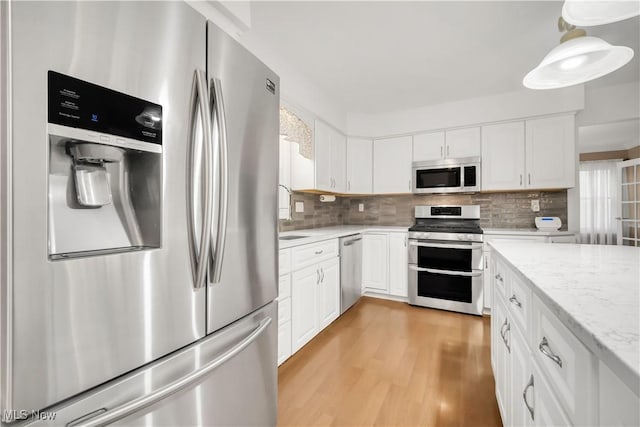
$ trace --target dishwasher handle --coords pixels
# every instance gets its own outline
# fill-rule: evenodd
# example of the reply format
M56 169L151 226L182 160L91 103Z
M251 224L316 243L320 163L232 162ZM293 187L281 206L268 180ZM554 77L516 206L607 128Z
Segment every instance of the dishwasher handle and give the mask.
M344 242L343 246L350 246L354 244L356 242L362 240L362 237L360 237Z

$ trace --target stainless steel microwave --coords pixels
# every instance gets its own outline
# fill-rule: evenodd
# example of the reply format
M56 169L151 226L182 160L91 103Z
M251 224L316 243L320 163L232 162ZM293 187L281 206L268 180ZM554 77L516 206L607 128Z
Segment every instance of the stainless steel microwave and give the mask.
M482 189L480 184L481 176L481 168L480 157L469 157L467 158L448 159L432 161L414 162L412 168L412 183L413 193L444 193L467 192L478 192Z

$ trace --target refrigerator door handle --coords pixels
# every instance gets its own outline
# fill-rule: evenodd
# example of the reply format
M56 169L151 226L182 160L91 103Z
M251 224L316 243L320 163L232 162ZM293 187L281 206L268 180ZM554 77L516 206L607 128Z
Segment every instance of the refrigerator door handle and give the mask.
M208 253L210 249L210 240L206 237L210 235L213 211L213 203L211 195L213 178L211 169L213 161L211 125L209 110L209 101L206 86L206 76L203 70L195 70L192 88L190 115L190 128L188 152L187 171L188 222L191 253L191 265L194 276L194 288L200 288L204 286L206 279ZM204 182L202 186L204 211L199 243L197 237L195 203L199 195L195 194L193 170L196 157L195 146L197 115L200 115L204 140L203 146L204 150Z
M225 107L222 89L222 84L219 78L212 78L211 109L215 116L219 139L219 159L220 163L218 171L219 187L218 209L217 214L218 221L215 242L212 247L213 257L213 267L212 276L209 281L214 284L220 282L225 246L227 228L228 206L228 143L226 127L226 120Z
M233 347L214 360L208 363L201 368L179 379L156 391L126 403L94 417L74 425L74 427L95 427L102 426L113 423L156 403L180 391L196 385L216 369L237 355L250 345L265 331L272 321L271 317L267 317L261 321L257 327L246 337Z

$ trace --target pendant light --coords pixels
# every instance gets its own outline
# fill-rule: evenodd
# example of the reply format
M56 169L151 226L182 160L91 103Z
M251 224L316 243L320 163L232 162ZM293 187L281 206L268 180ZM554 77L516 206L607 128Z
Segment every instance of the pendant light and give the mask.
M613 46L600 38L587 36L585 31L565 22L562 16L558 22L559 31L567 31L561 38L561 44L552 49L544 58L539 65L527 74L523 80L523 86L532 89L551 89L565 87L582 83L598 78L619 69L630 61L634 54L633 49L623 46Z
M634 0L566 0L562 9L562 16L566 22L579 26L589 26L602 25L627 19L635 16L640 15L640 1Z

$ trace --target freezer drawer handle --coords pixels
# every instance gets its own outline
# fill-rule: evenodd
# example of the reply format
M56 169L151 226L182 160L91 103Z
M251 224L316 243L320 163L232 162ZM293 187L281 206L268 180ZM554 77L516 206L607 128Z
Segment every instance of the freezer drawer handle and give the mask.
M189 232L191 255L191 265L194 276L194 288L200 288L204 286L206 278L208 256L210 249L210 241L207 237L211 232L211 226L213 211L213 203L211 198L213 177L211 172L213 160L211 127L208 97L206 87L206 77L204 72L196 69L192 87L190 117L191 125L188 146L189 158L187 162L187 203ZM205 175L203 184L201 188L204 208L201 233L198 240L196 236L196 224L195 201L201 196L194 194L194 163L199 156L195 151L196 119L199 112L201 118L204 141L203 145L204 155L204 168Z
M160 401L182 390L196 385L207 376L223 364L237 355L254 342L267 328L273 320L269 317L262 320L256 329L235 346L216 359L203 366L202 368L152 393L131 401L101 414L84 422L74 425L74 427L95 427L102 426L113 423Z
M221 278L222 266L224 255L227 229L228 211L228 142L227 136L225 107L222 90L222 84L220 79L214 78L212 81L212 91L210 99L210 110L215 112L215 123L218 131L219 139L219 165L218 172L219 188L218 209L217 216L218 220L214 246L212 246L213 257L212 274L211 283L219 283Z

